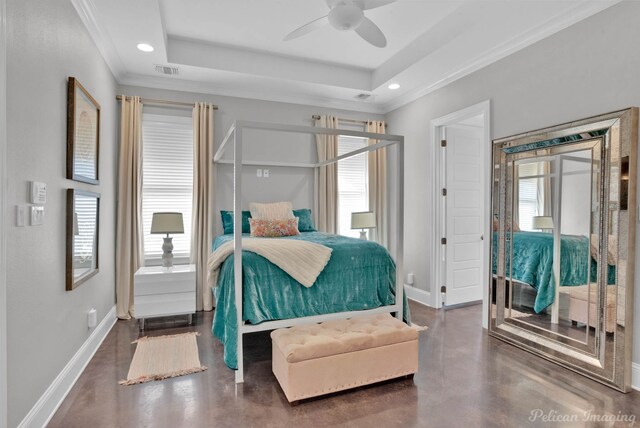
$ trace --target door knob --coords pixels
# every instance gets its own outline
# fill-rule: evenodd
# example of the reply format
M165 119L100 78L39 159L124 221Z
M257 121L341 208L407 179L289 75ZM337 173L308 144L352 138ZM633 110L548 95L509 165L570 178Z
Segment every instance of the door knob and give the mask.
M484 240L484 236L483 233L480 237L480 240Z

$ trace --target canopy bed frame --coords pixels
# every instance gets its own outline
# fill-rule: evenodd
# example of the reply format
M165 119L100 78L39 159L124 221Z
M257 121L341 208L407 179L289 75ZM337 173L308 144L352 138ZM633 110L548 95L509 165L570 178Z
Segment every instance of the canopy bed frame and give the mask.
M237 318L237 357L238 365L235 375L236 384L244 382L243 351L243 335L250 333L325 321L384 313L395 313L396 318L403 320L403 252L404 160L404 136L381 134L342 129L337 129L269 123L241 120L233 123L215 154L213 163L233 164L234 228L233 236L234 248L234 276L235 302ZM314 216L317 220L319 200L317 187L320 168L357 155L382 149L390 146L397 146L397 183L394 190L397 198L396 205L396 221L395 230L397 238L394 258L396 265L395 304L364 310L333 313L296 318L267 321L254 325L245 323L243 319L243 289L242 228L242 166L264 166L314 168ZM245 129L315 135L339 135L361 137L379 141L378 142L322 162L308 163L296 163L265 161L244 160L242 155L243 133ZM233 160L222 159L224 154L230 147L233 151Z

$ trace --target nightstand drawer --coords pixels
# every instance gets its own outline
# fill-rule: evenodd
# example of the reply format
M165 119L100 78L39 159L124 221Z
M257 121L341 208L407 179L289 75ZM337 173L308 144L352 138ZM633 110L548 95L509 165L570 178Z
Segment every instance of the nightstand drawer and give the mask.
M195 273L172 274L170 273L159 275L146 275L142 276L138 275L135 276L134 295L139 296L173 293L195 292Z
M194 313L196 310L196 297L194 291L186 293L176 293L157 295L136 296L134 303L134 310L136 318L171 315Z

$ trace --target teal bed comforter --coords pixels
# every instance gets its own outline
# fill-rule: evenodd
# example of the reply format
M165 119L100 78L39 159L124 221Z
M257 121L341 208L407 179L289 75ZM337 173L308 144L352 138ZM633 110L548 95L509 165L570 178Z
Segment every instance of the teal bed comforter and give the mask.
M535 313L540 313L552 304L555 298L555 281L553 273L553 252L554 238L552 233L519 231L513 233L513 264L511 274L514 280L528 284L537 290L534 307ZM561 235L560 280L562 286L577 286L587 284L589 278L593 283L597 277L597 264L591 257L589 239L583 236ZM497 269L497 232L494 232L492 262L494 275ZM608 284L615 284L615 266L608 266ZM506 261L507 273L509 272L509 256Z
M243 319L254 325L269 320L286 319L339 312L370 309L395 303L396 265L384 247L374 242L317 232L303 232L299 235L280 239L301 239L327 246L333 250L330 260L312 287L306 288L265 258L249 251L243 251L243 282L244 286ZM237 369L237 329L234 284L234 256L230 255L222 265L217 285L214 289L216 304L212 333L224 344L224 361L229 368ZM221 235L216 238L213 244L214 249L233 239L233 235ZM405 296L404 303L405 319L410 320Z

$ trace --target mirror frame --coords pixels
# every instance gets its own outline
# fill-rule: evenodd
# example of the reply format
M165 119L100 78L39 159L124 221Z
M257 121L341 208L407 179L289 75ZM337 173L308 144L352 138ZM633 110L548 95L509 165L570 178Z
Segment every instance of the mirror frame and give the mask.
M99 240L100 218L100 194L93 192L75 189L67 189L67 196L66 234L66 291L71 291L95 275L99 273ZM93 252L95 259L95 267L85 274L78 278L75 278L74 264L75 236L74 229L75 197L79 195L96 198L96 226Z
M490 250L489 279L489 335L500 339L620 391L628 393L631 389L631 360L633 329L633 309L636 219L637 213L636 193L637 179L638 107L623 110L504 138L494 140L492 154L491 219L498 212L498 232L491 234L491 248L497 244L496 274L493 274L494 253ZM608 194L612 163L628 168L628 182L621 185L620 196L626 196L616 212L619 221L617 230L618 244L617 276L616 287L625 287L617 289L616 329L612 340L607 340L603 316L607 290L599 286L597 300L598 324L595 328L595 352L591 353L563 343L558 334L537 332L517 322L505 322L505 288L507 281L504 238L511 215L506 210L508 195L507 185L511 182L507 174L514 169L508 166L509 155L548 148L586 142L601 137L606 165L603 171L606 178L601 181L601 198L599 218L608 220ZM600 238L598 261L607 265L607 238ZM611 159L614 146L619 148L615 159ZM598 277L598 285L606 278L606 274ZM492 285L495 279L495 293ZM613 358L604 358L612 354Z

